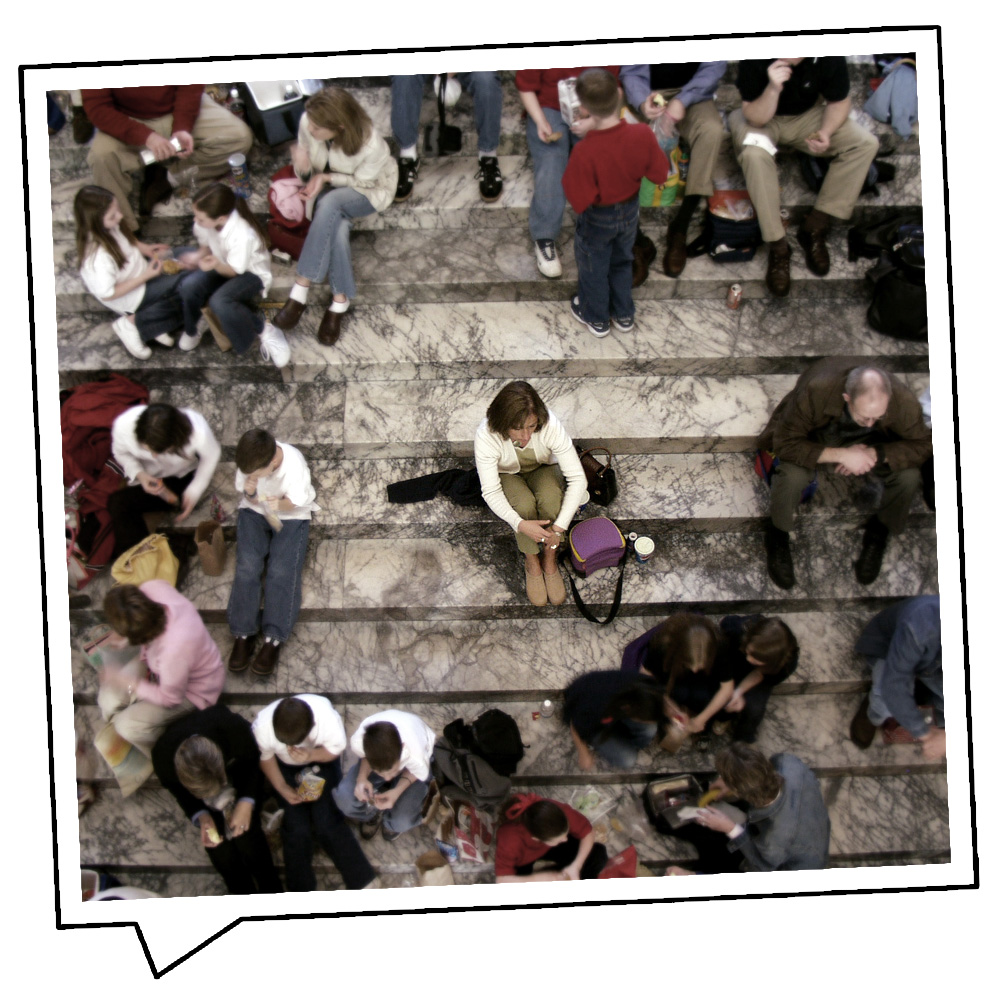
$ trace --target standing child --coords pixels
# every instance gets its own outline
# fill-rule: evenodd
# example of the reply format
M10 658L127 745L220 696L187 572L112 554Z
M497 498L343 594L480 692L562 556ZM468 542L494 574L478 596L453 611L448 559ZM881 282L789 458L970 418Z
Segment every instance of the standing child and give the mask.
M76 245L80 276L88 290L98 301L119 315L112 328L132 357L144 360L153 355L147 343L154 340L169 348L175 343L170 333L179 330L183 323L181 300L177 292L184 274L165 275L162 270L161 257L170 251L166 245L141 243L131 231L121 226L123 213L114 195L103 188L89 185L80 189L74 200L74 214L76 225Z
M573 130L586 135L572 151L561 184L576 215L575 249L579 280L578 295L572 300L571 313L599 339L610 334L610 322L623 333L633 330L635 309L632 297L632 261L639 214L638 193L643 176L659 185L667 180L668 163L649 126L627 123L619 118L619 90L616 80L607 70L592 68L579 74L576 89L582 113Z
M259 335L261 357L281 368L289 363L290 351L284 333L262 317L255 309L254 300L258 294L267 295L272 279L267 241L245 201L224 184L216 182L203 189L192 200L195 234L200 246L179 256L178 261L193 272L184 282L181 291L184 309L185 333L179 342L180 350L189 351L197 347L205 330L197 327L204 307L206 320L215 320L219 329L230 339L237 354L244 353Z
M253 428L242 436L236 447L236 489L243 494L238 513L236 570L228 606L228 623L235 639L228 665L230 672L243 672L249 666L254 673L267 676L275 670L281 646L292 632L301 604L301 581L311 514L318 509L308 466L301 452L289 444L277 442L269 432ZM263 645L251 663L252 646L260 626L266 636ZM265 565L263 618L261 618L261 578Z

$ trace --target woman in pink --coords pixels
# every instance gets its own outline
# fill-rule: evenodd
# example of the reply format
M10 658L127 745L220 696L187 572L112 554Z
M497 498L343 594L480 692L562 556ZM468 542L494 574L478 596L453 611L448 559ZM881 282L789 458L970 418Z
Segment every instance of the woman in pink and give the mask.
M211 638L195 606L165 580L150 580L139 587L128 585L112 587L104 599L104 617L119 637L118 645L141 646L140 656L121 669L103 668L101 675L102 688L116 688L121 692L124 706L110 718L119 735L148 756L154 743L170 722L197 709L203 709L216 704L224 684L225 671L217 645Z

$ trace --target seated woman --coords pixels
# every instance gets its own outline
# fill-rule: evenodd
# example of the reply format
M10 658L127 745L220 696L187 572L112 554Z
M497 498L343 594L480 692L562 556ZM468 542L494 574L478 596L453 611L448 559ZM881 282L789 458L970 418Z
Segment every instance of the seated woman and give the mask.
M710 720L727 705L734 690L733 672L728 652L720 646L720 633L708 617L680 612L627 645L623 655L622 668L650 675L663 685L672 704L689 716L686 726L688 733L702 733Z
M210 483L221 455L221 447L203 416L191 408L177 408L166 403L134 406L118 415L111 426L112 453L130 484L109 496L108 509L112 520L116 554L120 554L144 539L148 533L143 513L165 511L179 502L178 522L188 518Z
M595 843L592 826L585 816L566 804L542 798L535 793L516 794L503 813L505 821L497 830L495 848L496 883L533 882L590 879L597 878L607 863L607 852L604 845ZM543 860L555 865L535 872L535 864Z
M781 619L752 616L726 616L720 623L724 649L730 657L731 667L736 685L726 705L716 716L716 723L725 723L735 718L732 740L747 743L754 743L773 688L792 674L798 666L799 648L794 634Z
M589 498L584 471L569 435L528 382L514 381L504 386L491 403L474 436L474 454L484 499L492 511L514 529L518 547L525 557L527 597L534 606L560 605L566 598L565 586L557 565L556 551L578 507Z
M105 666L101 671L101 687L115 689L121 693L122 707L110 717L118 735L149 757L154 744L169 723L198 709L204 709L216 703L224 685L225 671L218 648L210 636L195 606L165 580L150 580L140 586L120 585L109 588L104 601L104 618L119 637L111 644L141 646L140 656L121 669ZM98 701L102 708L106 707L100 695Z
M164 787L171 792L185 814L199 830L201 843L214 867L222 877L230 894L279 893L282 889L260 821L260 805L265 795L264 778L259 768L259 752L249 721L224 706L216 705L193 713L172 723L157 741L152 751L154 770Z
M296 174L306 184L299 194L306 202L306 216L312 220L299 260L296 281L284 306L273 322L283 332L294 328L302 316L311 284L328 280L333 295L331 304L321 320L317 337L322 344L333 345L339 337L342 318L356 292L350 254L349 237L353 219L385 210L394 200L399 169L384 138L377 133L367 113L349 92L331 86L309 97L299 124L298 143L292 147L292 161Z
M635 765L638 753L652 742L659 726L666 718L666 696L663 687L645 675L628 671L607 670L587 673L574 680L564 692L563 720L569 725L580 768L584 771L594 769L596 752L614 768L630 768Z

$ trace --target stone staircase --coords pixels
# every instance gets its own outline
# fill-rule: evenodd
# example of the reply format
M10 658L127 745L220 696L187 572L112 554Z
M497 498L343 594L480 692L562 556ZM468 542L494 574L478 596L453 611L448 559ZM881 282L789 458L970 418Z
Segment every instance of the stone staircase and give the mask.
M149 362L132 360L110 331L111 315L87 295L75 271L71 203L89 169L66 129L51 141L51 172L61 386L71 386L114 370L146 383L153 399L202 410L224 448L213 486L231 516L236 512L233 451L240 433L257 423L300 448L310 461L319 504L305 568L302 614L273 677L229 676L222 700L249 718L276 697L309 690L330 696L351 732L364 717L384 707L411 708L436 728L494 705L515 715L528 748L514 785L566 800L593 786L609 804L609 850L633 843L653 874L691 858L690 845L652 832L635 797L656 773L711 770L714 749L641 755L634 770L581 774L560 717L532 720L531 712L584 671L617 666L624 644L671 613L691 607L712 615L761 612L785 618L802 644L800 667L773 697L758 741L762 751L793 751L818 772L832 819L831 863L837 867L948 861L947 771L909 748L877 745L859 752L846 736L867 676L851 647L869 616L899 597L938 591L934 516L919 504L904 535L891 541L880 579L862 589L849 566L879 490L837 480L825 482L801 514L793 542L799 585L784 594L766 578L761 537L768 496L752 470L753 441L774 405L812 360L834 354L873 355L918 392L927 384L928 347L877 336L865 324L864 262L847 261L844 227L831 236L832 270L825 280L809 275L794 245L792 294L787 300L769 299L763 281L765 258L727 267L698 257L677 281L663 277L657 257L646 285L637 290L637 329L597 341L568 312L576 278L569 211L560 240L565 276L548 282L536 270L527 223L532 181L517 93L506 73L500 159L506 187L500 203L485 206L478 198L471 102L464 96L455 113L466 139L462 156L423 162L412 199L358 223L351 241L359 295L332 350L314 341L325 290L314 289L285 370L217 351L209 336L191 354L157 348ZM462 508L443 500L389 507L385 484L470 462L473 431L499 387L517 378L529 379L582 446L605 444L615 452L621 495L607 512L623 527L653 536L657 551L646 565L627 567L621 615L610 628L593 627L571 605L536 611L524 597L522 568L509 529L484 508ZM168 895L218 894L225 890L172 798L153 780L128 800L102 769L98 802L80 819L81 862ZM862 199L855 217L880 215L921 202L917 140L896 149L897 179L876 198ZM415 886L414 859L434 842L423 828L388 845L379 838L364 846L386 885ZM231 550L226 572L214 580L194 568L184 585L226 656L231 645L224 615L235 557ZM78 735L90 737L99 723L95 675L74 647L73 680ZM189 207L175 196L143 228L145 240L191 243ZM349 84L383 133L389 134L388 79L355 79ZM253 210L265 214L267 177L287 160L287 149L254 148ZM784 199L795 220L813 201L792 159L780 159ZM72 612L74 639L99 620L106 575L88 586L93 608ZM581 587L590 602L611 600L613 573L604 571ZM644 210L641 223L660 249L670 210ZM275 260L271 302L284 301L295 269ZM490 865L456 864L458 882L492 881ZM337 888L340 878L324 855L316 854L320 887ZM729 283L740 281L745 301L737 312L724 306ZM720 88L720 107L739 104L731 82ZM719 164L721 181L739 169L730 159ZM203 502L186 529L208 516ZM860 70L854 95L864 102Z

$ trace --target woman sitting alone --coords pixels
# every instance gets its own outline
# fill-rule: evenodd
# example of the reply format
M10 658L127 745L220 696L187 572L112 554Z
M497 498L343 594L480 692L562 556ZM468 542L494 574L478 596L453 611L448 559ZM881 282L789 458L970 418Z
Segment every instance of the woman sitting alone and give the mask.
M556 559L557 549L579 506L589 498L584 471L570 437L533 388L523 380L508 383L493 400L475 434L474 451L483 497L492 511L514 529L518 548L524 556L528 600L535 606L560 605L566 598L565 586Z
M588 879L597 878L607 862L607 852L604 845L595 842L592 826L585 816L566 804L542 798L535 793L516 794L503 813L505 821L497 830L495 849L496 883L537 882ZM549 867L536 869L536 864L543 860Z

